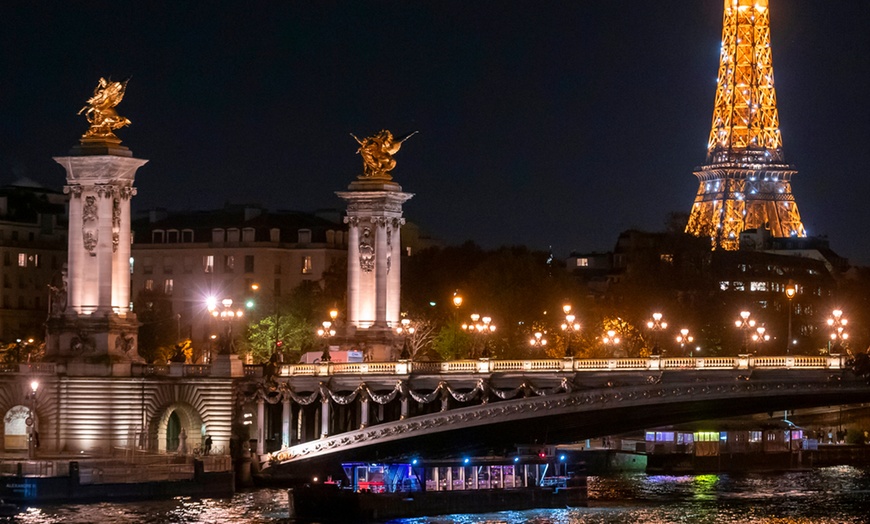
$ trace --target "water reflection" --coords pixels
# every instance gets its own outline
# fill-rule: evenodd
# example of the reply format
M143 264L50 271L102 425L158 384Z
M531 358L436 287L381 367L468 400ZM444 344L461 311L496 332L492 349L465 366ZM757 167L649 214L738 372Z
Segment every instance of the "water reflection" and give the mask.
M457 515L398 520L393 524L475 524L503 522L509 524L639 524L668 523L735 524L739 523L790 524L806 524L863 523L868 521L866 510L870 505L870 471L849 467L835 467L809 471L771 474L672 476L651 476L636 474L608 477L589 477L590 506L586 508L500 512L481 515ZM31 524L66 523L148 524L217 523L287 524L287 492L279 489L264 489L238 493L231 499L204 499L178 498L170 500L123 503L57 506L25 509L12 521Z

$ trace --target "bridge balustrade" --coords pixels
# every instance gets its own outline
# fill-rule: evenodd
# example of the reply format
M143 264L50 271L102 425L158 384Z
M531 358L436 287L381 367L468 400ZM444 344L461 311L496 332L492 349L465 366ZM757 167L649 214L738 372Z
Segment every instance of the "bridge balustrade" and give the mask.
M538 372L542 373L563 372L670 370L700 370L797 368L802 369L844 369L845 357L841 355L819 356L796 355L774 356L741 355L737 356L696 358L690 357L649 358L549 359L513 360L488 359L429 362L405 361L387 362L340 363L324 362L313 364L282 365L279 373L281 377L352 375L465 374L511 372ZM251 378L262 378L262 365L245 365L245 376ZM163 374L160 366L146 367L150 374ZM188 373L194 374L199 373L208 375L207 369L192 369ZM0 374L5 371L0 366Z

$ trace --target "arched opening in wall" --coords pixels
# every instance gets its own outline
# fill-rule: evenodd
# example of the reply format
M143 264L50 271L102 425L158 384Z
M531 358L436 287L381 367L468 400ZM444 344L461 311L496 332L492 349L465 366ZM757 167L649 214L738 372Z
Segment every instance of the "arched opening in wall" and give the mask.
M30 416L31 410L25 406L18 405L11 408L6 414L4 418L4 449L8 451L28 450L27 433L27 420Z
M172 412L167 422L166 437L166 445L167 451L177 450L179 445L179 437L181 430L181 424L179 416L176 412Z
M148 431L156 443L157 451L172 453L178 452L180 441L179 437L183 428L186 435L186 441L187 453L191 453L194 448L201 447L204 434L208 431L200 414L189 404L177 402L167 406L159 417L153 419Z

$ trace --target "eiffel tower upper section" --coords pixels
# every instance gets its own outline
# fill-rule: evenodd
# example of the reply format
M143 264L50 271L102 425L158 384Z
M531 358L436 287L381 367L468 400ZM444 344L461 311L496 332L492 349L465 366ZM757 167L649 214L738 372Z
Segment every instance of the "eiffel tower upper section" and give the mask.
M768 0L724 0L723 36L712 125L708 143L706 163L695 171L700 183L686 230L693 235L711 237L712 247L733 250L739 248L739 233L746 229L767 228L774 237L806 236L792 192L790 181L796 170L785 162L777 108L771 52L770 21Z

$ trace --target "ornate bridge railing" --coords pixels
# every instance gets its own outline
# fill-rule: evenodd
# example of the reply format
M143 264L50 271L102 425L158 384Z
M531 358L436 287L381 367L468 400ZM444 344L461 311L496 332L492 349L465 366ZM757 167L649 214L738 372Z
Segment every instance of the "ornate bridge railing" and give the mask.
M338 363L326 362L307 364L284 365L280 367L279 377L312 376L442 374L463 374L517 372L532 373L624 371L642 371L724 369L843 369L845 365L845 355L813 356L792 355L770 356L739 355L730 357L693 358L689 357L600 359L572 359L503 360L493 359L465 360L437 362L421 362L406 360L390 362ZM262 376L262 365L245 366L246 376L253 377Z

